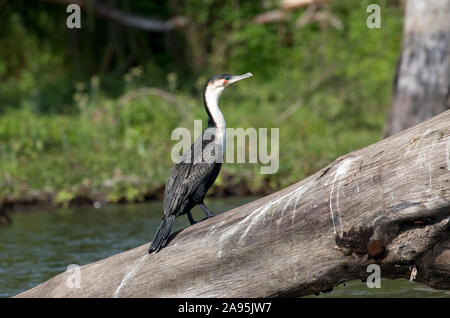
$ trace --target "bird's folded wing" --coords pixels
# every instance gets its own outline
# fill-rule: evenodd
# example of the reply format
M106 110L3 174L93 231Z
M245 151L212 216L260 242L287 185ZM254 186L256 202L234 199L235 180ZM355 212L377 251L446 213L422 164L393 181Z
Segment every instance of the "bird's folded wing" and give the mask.
M197 163L193 164L187 163L178 163L173 168L169 179L166 185L164 205L164 214L171 214L177 211L183 202L191 196L202 182L204 182L207 177L214 169L215 163Z

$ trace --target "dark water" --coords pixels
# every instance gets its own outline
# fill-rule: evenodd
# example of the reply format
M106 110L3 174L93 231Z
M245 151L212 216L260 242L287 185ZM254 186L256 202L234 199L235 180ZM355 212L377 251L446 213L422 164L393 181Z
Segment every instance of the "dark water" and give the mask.
M152 202L150 203L109 206L98 209L87 207L64 210L43 210L28 212L17 212L12 215L13 225L6 228L0 228L0 297L9 297L35 286L65 270L69 264L82 265L96 261L143 244L151 240L160 220L162 202ZM382 280L381 289L368 289L365 284L358 281L349 282L336 288L331 293L323 294L320 297L450 297L450 292L435 290L426 286L404 280ZM209 206L213 212L225 211L250 201L255 198L209 200ZM189 226L187 217L183 216L176 219L174 231ZM197 207L193 214L196 219L202 218L202 213Z

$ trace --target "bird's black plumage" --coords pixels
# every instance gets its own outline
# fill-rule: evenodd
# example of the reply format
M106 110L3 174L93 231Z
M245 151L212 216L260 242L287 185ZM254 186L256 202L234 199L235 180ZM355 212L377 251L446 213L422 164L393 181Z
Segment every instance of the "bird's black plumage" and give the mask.
M216 179L220 171L222 163L224 141L220 139L226 138L223 133L208 134L208 129L223 130L225 126L225 122L217 104L218 98L225 87L226 87L241 79L251 76L251 73L240 76L233 76L229 74L222 74L211 77L206 84L203 95L204 106L208 115L208 128L204 130L201 136L191 145L190 149L183 154L181 161L172 168L169 178L166 184L164 202L163 206L164 214L162 220L155 236L150 246L149 253L157 252L166 245L174 221L177 216L187 213L191 224L195 223L190 212L194 206L200 205L208 218L213 215L203 202L207 192ZM212 97L212 102L207 101ZM217 99L213 95L217 93Z

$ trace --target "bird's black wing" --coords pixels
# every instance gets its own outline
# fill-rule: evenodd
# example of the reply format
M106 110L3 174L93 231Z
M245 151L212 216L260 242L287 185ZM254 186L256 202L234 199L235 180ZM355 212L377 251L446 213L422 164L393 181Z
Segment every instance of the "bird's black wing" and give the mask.
M202 154L201 150L197 155L194 151L194 147L199 146L199 143L203 143L202 148L203 150L205 141L202 141L202 137L199 137L190 148L182 157L182 161L174 166L171 171L170 176L166 184L164 203L164 215L170 215L178 212L183 203L191 197L200 184L202 184L213 172L216 167L217 163L211 162L202 162L201 158ZM190 161L186 162L186 159L190 157Z

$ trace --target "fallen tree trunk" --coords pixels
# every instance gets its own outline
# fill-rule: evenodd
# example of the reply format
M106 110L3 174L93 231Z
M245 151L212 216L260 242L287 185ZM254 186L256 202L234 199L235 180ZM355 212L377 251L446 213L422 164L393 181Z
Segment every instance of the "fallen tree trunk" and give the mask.
M51 2L67 6L74 3L84 9L92 9L95 14L99 16L116 22L122 25L139 29L151 32L165 32L185 27L187 23L186 18L178 16L166 21L158 19L145 17L132 14L119 10L99 2L90 2L86 0L42 0L47 2Z
M253 297L302 296L326 290L348 280L368 278L367 265L375 263L380 265L382 278L410 278L411 272L416 273L416 280L436 288L450 290L450 110L436 117L375 144L343 156L308 178L285 189L182 230L174 236L168 246L156 254L147 255L148 244L81 267L81 288L70 288L71 273L65 272L30 290L18 295L20 297Z
M313 4L321 4L326 2L329 0L282 0L281 3L281 8L284 10L298 10L298 9L306 7Z

